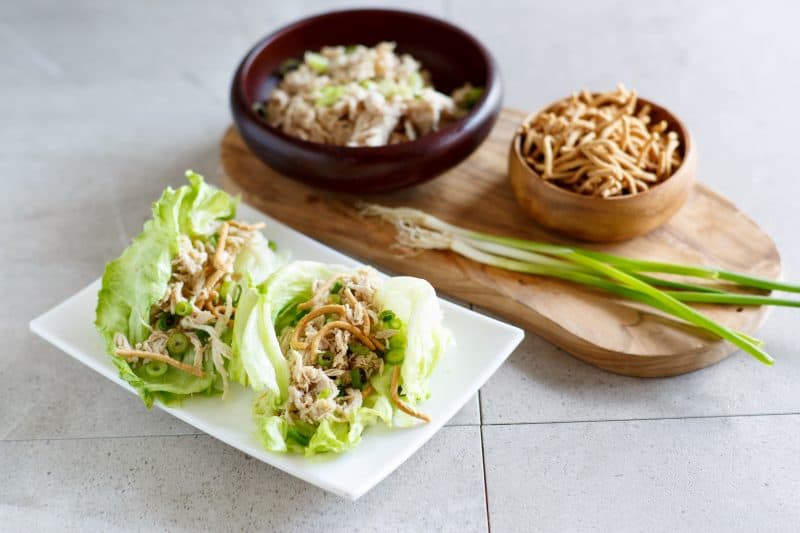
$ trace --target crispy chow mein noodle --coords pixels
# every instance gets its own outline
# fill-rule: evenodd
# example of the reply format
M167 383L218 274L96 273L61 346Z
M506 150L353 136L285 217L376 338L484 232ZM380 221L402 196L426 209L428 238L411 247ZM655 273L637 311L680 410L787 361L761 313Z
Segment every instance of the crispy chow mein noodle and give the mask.
M411 416L422 420L429 423L431 420L430 416L414 409L402 401L399 395L399 381L401 370L401 366L397 366L393 369L391 384L391 395L393 403L402 411Z
M544 179L560 187L580 194L607 198L641 193L667 179L681 164L680 140L677 132L669 130L669 124L663 120L653 125L650 106L639 102L635 91L629 91L620 85L616 90L603 93L592 94L585 90L560 101L521 126L518 133L520 151L526 163Z
M139 359L163 362L169 365L199 377L205 377L205 373L196 366L191 366L176 360L167 355L149 351L118 349L115 353L130 362Z

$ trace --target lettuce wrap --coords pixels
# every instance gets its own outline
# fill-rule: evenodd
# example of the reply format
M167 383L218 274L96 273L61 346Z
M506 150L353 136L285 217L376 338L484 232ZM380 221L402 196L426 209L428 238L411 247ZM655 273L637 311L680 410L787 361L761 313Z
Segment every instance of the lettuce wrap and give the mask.
M288 263L273 273L262 286L247 290L244 299L252 307L246 324L238 320L234 330L234 346L245 348L249 359L257 359L259 368L250 372L251 382L260 393L254 403L253 410L262 443L268 450L312 454L346 451L359 443L364 429L380 421L389 426L406 426L431 419L415 407L429 397L428 381L450 338L442 323L442 313L434 290L427 281L410 277L381 278L370 268L356 269L307 261Z
M239 383L248 384L247 367L233 347L233 331L239 321L246 321L253 307L241 296L263 281L285 261L259 231L260 227L235 220L238 199L206 184L200 175L187 170L188 184L177 189L167 188L152 206L152 219L145 223L143 230L120 256L106 266L98 296L95 324L122 378L136 390L149 408L156 399L168 405L190 395L223 393L227 390L229 372Z

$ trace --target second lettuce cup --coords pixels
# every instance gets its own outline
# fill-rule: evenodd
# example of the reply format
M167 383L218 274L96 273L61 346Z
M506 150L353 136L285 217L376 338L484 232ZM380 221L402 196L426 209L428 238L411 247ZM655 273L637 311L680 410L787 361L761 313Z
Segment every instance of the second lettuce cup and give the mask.
M250 289L244 294L242 306L252 309L246 322L237 322L234 333L234 351L243 354L240 372L231 372L238 377L248 376L251 386L261 392L253 407L262 443L268 450L301 452L307 454L344 451L359 443L364 428L381 421L388 425L406 426L431 419L416 407L429 396L428 380L451 336L442 325L442 313L433 287L426 280L410 277L382 278L371 268L356 269L301 260L278 269L259 289Z

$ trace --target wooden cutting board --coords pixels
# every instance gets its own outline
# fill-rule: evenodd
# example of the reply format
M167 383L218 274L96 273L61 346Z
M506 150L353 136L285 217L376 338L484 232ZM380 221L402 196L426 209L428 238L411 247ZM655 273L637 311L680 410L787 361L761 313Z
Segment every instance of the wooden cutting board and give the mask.
M430 281L440 293L467 302L528 329L590 364L621 374L654 377L681 374L713 364L735 351L734 347L689 326L642 307L567 282L508 272L471 262L450 252L426 251L408 258L392 248L394 229L382 221L361 218L353 204L360 198L319 191L276 173L250 153L233 126L222 139L221 168L223 186L230 192L242 194L243 200L296 229L331 246L391 272L421 277ZM525 115L522 111L504 110L488 140L465 162L435 180L408 190L365 198L370 201L393 206L405 205L419 208L454 224L498 234L562 243L568 242L534 224L516 204L507 177L507 153L514 131ZM771 238L726 199L699 183L682 209L668 224L649 234L618 245L583 246L637 258L717 266L771 278L781 276L780 256ZM719 322L752 335L765 319L767 308L743 308L705 305L697 307Z

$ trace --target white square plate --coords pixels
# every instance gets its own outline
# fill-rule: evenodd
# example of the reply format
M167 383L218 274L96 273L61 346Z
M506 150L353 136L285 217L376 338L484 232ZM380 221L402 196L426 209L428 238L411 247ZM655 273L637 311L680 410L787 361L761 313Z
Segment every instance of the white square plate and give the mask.
M506 359L523 338L522 330L443 300L444 324L452 331L455 343L441 359L431 378L431 398L420 407L432 416L433 422L414 427L389 430L379 425L367 429L361 442L355 449L337 456L306 457L268 452L261 448L251 416L250 406L254 392L234 384L226 401L213 397L194 398L184 401L180 407L156 406L216 438L262 461L324 489L353 500L361 496L397 468L425 443L468 401ZM78 293L32 321L29 327L38 335L112 381L134 392L128 384L120 379L93 325L97 293L100 287L99 279ZM290 250L292 258L358 266L358 262L270 218L246 205L240 205L237 217L250 222L264 221L267 225L263 232L278 244L280 250Z

